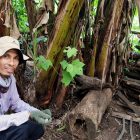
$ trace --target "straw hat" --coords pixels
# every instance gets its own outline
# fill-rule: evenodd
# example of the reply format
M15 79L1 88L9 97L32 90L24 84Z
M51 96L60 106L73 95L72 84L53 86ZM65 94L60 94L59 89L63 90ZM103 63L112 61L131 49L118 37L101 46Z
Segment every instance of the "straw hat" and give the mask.
M19 55L20 59L20 64L24 62L22 61L29 59L29 57L25 55L21 52L20 47L19 41L12 37L8 36L2 36L4 37L0 37L0 56L4 55L7 51L11 49L15 49L18 50Z

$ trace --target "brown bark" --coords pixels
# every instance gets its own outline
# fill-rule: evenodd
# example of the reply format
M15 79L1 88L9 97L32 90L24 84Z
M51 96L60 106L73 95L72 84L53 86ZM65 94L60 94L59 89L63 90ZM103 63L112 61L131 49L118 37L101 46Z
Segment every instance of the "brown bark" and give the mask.
M116 36L120 24L119 23L123 6L124 0L114 0L116 1L111 1L110 5L106 5L110 7L107 8L106 6L105 10L105 14L104 12L105 17L105 21L103 25L104 29L103 30L101 35L100 33L100 36L104 35L104 38L102 42L102 46L98 46L100 47L100 54L99 52L99 48L98 51L99 55L98 60L98 62L96 62L96 73L98 76L98 77L102 79L103 83L106 81L107 72L109 71L109 66L111 61L110 56L112 51L110 47L110 45ZM101 37L100 38L101 40Z
M67 87L63 85L61 85L60 88L58 95L56 99L56 105L57 109L60 109L61 108L65 97L67 92Z
M93 140L95 138L95 134L98 127L101 121L103 115L107 107L111 101L112 97L112 93L111 89L107 88L102 91L93 90L89 92L75 108L68 114L67 119L66 118L69 128L73 135L76 135L77 137L83 135L83 137L88 137L89 140Z
M20 35L16 22L14 11L11 4L11 0L7 1L3 0L1 2L2 5L0 5L0 36L4 36L6 35L11 36L15 38L19 38Z
M37 17L35 5L34 1L30 0L25 0L25 3L27 11L29 25L30 31L30 35L32 35L32 32L34 27L36 23L37 18L36 15Z
M88 92L89 90L94 89L94 90L97 89L101 89L102 87L102 83L100 79L91 77L84 75L80 76L79 76L75 78L76 84L76 89L74 89L74 93L77 94L77 93L81 94L86 91Z

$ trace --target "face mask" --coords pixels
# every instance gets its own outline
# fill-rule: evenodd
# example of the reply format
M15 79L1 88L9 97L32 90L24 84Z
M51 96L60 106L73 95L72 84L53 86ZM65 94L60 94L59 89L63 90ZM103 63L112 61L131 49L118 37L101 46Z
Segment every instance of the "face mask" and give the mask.
M6 78L2 78L0 75L0 93L6 93L8 90L12 82L12 79L10 77Z

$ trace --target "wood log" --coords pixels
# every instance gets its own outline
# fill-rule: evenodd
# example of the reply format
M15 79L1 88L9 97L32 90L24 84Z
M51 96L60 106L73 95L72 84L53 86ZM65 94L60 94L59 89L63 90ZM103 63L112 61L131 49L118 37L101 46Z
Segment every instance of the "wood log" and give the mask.
M140 84L140 80L135 79L127 77L126 77L122 80L125 81L129 81Z
M135 72L139 72L140 74L140 67L137 67L137 62L136 64L132 64L127 67L131 73L131 71Z
M91 86L92 86L96 87L101 88L101 83L102 83L100 79L91 77L84 75L80 75L82 76L79 76L75 78L76 82L80 84L80 85Z
M68 127L72 133L74 135L81 138L81 137L84 139L93 140L94 137L95 139L96 130L97 130L100 123L103 115L107 107L111 101L112 97L112 92L110 88L107 88L102 90L91 90L82 100L71 112L67 115L66 120Z
M135 91L135 94L139 95L140 94L140 90L135 88L136 87L131 87L130 85L126 85L124 82L122 85L123 88L127 89L127 91L130 90L131 92L131 89L134 93ZM128 94L129 94L129 93L128 92Z
M123 87L122 86L123 90L125 90L126 95L130 97L132 99L138 100L136 101L139 102L140 100L140 92L137 88L137 92L134 87L133 89L128 86L126 87L127 88Z
M127 86L128 88L132 88L140 90L140 83L135 82L137 81L124 80L123 78L123 85Z
M140 80L135 80L131 78L127 79L123 79L124 85L125 83L128 87L137 88L135 89L140 89Z
M80 76L79 76L75 78L76 84L77 84L76 89L73 90L74 94L80 93L81 94L82 93L83 95L84 91L88 91L86 93L90 90L101 89L102 87L102 83L100 79L91 77L84 75Z
M75 79L77 86L76 84L76 89L73 90L74 94L80 93L81 94L86 93L90 90L101 90L103 88L111 88L113 89L112 85L108 83L106 83L102 84L102 81L99 79L95 77L93 77L95 78L84 75L82 75L75 78Z
M139 77L140 74L137 72L133 72L125 71L124 74L129 77L132 78L139 80L140 80L140 75Z

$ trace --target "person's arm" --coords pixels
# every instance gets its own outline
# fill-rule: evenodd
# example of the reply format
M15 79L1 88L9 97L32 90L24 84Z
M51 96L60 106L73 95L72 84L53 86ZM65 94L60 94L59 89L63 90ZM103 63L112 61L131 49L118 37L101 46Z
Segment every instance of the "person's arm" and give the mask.
M18 126L24 123L29 120L30 113L28 111L24 111L22 112L16 113L8 115L0 115L0 131L6 130L7 129L11 126Z
M40 124L44 125L44 124L46 125L50 123L52 121L51 114L50 110L48 109L41 111L36 108L33 107L26 103L20 99L18 94L17 94L13 97L12 104L11 109L17 112L24 111L22 110L27 110L30 115L30 118L34 120Z
M10 101L11 109L15 111L16 112L18 112L25 111L25 110L30 112L33 111L37 111L38 109L32 106L31 106L27 103L20 99L17 89L16 84L15 78L13 76L11 88L11 93L10 91L11 96L9 97L11 97Z
M31 106L23 101L23 100L20 99L17 89L15 81L15 79L13 79L11 87L10 96L10 103L11 109L15 111L16 112L18 112L25 111L25 110L29 112L30 116L30 118L36 121L41 124L48 124L50 123L52 119L51 117L51 113L49 109L48 109L41 111L38 109L32 106Z

